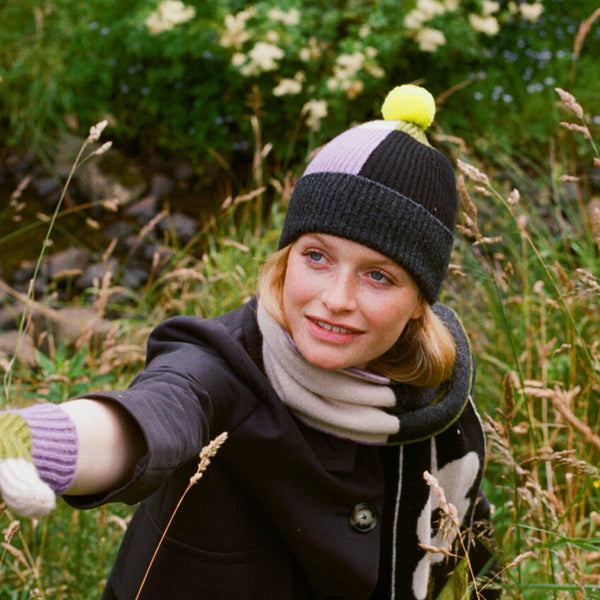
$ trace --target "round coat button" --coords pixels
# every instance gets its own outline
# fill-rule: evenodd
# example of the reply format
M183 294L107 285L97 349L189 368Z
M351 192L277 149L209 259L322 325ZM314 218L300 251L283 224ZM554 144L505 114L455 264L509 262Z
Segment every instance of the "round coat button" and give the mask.
M350 516L350 524L352 528L361 533L371 532L376 527L378 520L378 516L376 508L371 503L361 503L355 506Z

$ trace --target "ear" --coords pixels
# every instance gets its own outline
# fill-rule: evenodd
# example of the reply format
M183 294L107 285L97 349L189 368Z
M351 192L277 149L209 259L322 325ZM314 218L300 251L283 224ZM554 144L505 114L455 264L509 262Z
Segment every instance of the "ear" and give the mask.
M422 295L420 295L417 305L414 310L410 317L410 320L413 320L421 318L423 316L425 304L426 300L424 299Z

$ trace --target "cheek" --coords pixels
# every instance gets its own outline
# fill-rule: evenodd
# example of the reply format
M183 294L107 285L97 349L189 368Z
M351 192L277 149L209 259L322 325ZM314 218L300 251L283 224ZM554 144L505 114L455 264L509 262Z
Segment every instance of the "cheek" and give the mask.
M284 311L287 304L288 307L297 306L309 301L315 294L315 287L309 273L293 260L289 261L285 276L283 288L283 297Z
M400 336L408 322L414 313L418 305L418 301L412 301L408 302L392 302L381 304L375 310L375 304L371 305L370 314L370 321L374 328L378 329L385 338L392 339L394 343Z
M307 294L306 286L302 284L302 278L299 274L298 269L289 264L285 276L282 295L284 316L289 323L293 316L292 311L300 306L305 302Z

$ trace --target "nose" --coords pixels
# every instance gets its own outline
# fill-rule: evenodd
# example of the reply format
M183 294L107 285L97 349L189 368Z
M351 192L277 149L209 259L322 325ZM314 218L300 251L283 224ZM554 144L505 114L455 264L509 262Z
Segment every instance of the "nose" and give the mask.
M357 306L356 291L353 279L349 273L341 272L337 272L332 274L328 281L324 282L324 286L321 296L322 301L329 311L333 313L338 313L355 310Z

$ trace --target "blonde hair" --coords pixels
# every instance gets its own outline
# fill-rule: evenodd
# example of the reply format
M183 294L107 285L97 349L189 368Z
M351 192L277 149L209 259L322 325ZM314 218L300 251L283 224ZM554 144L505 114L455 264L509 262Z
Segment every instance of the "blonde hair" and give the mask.
M422 299L423 309L420 317L409 321L396 343L385 353L368 364L367 369L387 377L394 381L421 387L434 387L448 380L452 373L456 356L456 346L452 334L426 301ZM291 248L291 244L268 257L260 273L258 291L261 302L269 314L283 327L289 331L283 311L283 289L289 253Z

